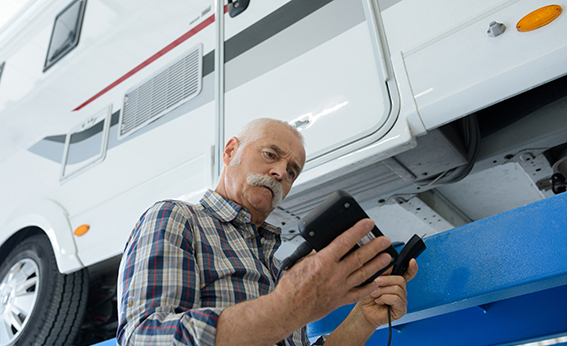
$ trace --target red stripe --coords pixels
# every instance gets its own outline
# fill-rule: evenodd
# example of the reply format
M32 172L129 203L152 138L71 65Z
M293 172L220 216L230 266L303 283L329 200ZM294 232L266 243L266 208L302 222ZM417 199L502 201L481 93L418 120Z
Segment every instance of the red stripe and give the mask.
M209 315L197 310L189 310L191 313L198 314L211 319L215 321L218 321L218 318L214 317L216 316Z
M147 66L179 45L205 28L209 25L215 21L215 15L213 14L204 21L183 35L161 50L149 58L117 80L108 86L72 111L78 111L98 98L121 83ZM227 6L225 4L224 13L227 13Z

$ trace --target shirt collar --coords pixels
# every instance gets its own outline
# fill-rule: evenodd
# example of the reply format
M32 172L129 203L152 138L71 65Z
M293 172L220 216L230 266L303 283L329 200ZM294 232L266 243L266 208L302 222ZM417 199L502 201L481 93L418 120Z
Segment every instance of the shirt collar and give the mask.
M251 214L247 209L229 199L228 199L214 191L208 190L203 196L199 203L213 215L216 218L225 223L229 223L231 222L249 224L251 223ZM266 233L281 234L281 229L268 223L264 222L260 228L260 233Z
M236 203L215 192L216 191L209 190L204 195L200 202L206 209L210 211L212 215L221 221L227 223L235 220L241 222L250 223L251 215L249 211Z

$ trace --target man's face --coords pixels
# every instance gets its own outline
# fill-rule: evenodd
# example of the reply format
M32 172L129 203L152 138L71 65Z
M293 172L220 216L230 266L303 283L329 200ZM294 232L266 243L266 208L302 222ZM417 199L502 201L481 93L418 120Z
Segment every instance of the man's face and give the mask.
M248 209L254 215L258 215L265 218L289 192L295 180L303 167L305 160L305 152L300 139L289 129L279 123L272 123L266 127L258 140L248 143L240 154L239 164L235 166L229 163L226 169L226 177L227 197ZM237 149L234 149L231 156L231 162L236 157Z

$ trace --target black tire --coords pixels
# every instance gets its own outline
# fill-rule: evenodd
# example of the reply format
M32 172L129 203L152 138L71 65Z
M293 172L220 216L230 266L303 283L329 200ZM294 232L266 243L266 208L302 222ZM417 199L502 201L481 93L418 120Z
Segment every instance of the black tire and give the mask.
M27 278L26 302L31 306L24 310L29 314L18 314L19 321L23 323L16 328L12 322L0 319L0 328L4 328L4 337L0 342L1 346L8 345L13 346L49 345L60 346L71 345L79 332L85 312L88 295L88 271L85 269L66 275L59 273L49 238L44 234L37 234L25 239L9 253L6 259L0 266L0 285L4 282L3 289L0 287L0 312L4 312L11 308L15 311L10 305L16 294L10 294L9 282L15 283L15 279L10 279L10 273L20 273Z

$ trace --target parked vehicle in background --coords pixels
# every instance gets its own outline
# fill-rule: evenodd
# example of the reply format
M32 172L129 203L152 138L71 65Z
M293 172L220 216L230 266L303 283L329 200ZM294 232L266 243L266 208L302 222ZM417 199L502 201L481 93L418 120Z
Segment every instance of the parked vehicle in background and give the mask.
M544 10L553 20L535 31L519 32L515 26L525 15L546 5L536 0L485 1L411 0L318 0L250 1L248 7L207 0L180 1L100 0L31 0L0 34L0 337L0 345L24 344L28 340L43 340L44 344L85 345L112 337L116 329L115 294L116 273L123 247L138 217L156 200L172 198L196 203L206 190L214 187L222 168L221 153L225 142L250 120L264 116L287 120L305 134L307 164L287 199L268 219L284 229L281 256L298 244L294 234L297 221L337 188L352 194L393 240L407 240L417 227L436 233L564 191L567 168L567 78L567 17L559 11L567 5L565 0Z

